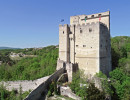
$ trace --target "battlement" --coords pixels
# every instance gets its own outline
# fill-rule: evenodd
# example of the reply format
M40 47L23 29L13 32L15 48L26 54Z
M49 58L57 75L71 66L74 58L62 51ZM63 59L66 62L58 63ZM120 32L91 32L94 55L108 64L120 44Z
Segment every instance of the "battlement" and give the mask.
M96 13L98 14L85 15L81 15L71 16L70 19L73 18L75 18L76 21L78 17L80 20L85 20L86 17L86 20L91 19L93 19L101 17L105 17L110 15L110 11L106 11L108 12Z
M62 27L68 27L70 25L66 24L63 24L65 25L60 24L59 27L59 28Z
M75 27L73 26L77 27L90 26L98 25L100 22L94 22L90 23L86 23L78 24L73 25L75 24L71 25L68 26L70 27Z
M76 24L69 25L67 24L62 25L61 23L59 26L60 28L65 27L75 27L73 26L77 27L88 26L93 26L99 24L103 26L107 27L107 25L101 22L91 22L93 23L88 23Z
M80 24L81 25L90 23L90 24L94 22L96 23L97 22L101 22L107 26L109 30L110 24L110 12L108 11L106 12L104 12L95 14L87 15L83 15L71 16L70 19L70 25L76 25Z

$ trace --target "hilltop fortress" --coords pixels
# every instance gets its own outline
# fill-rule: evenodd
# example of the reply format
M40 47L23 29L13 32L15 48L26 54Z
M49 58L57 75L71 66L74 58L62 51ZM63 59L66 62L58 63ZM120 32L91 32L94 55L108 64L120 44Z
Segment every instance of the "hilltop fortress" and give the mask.
M110 12L108 11L106 12L89 15L83 15L71 16L70 19L70 25L64 24L66 25L59 25L59 58L57 62L57 70L65 66L68 74L69 81L72 81L72 73L76 71L77 69L84 70L84 74L88 76L88 77L92 77L93 76L100 71L101 71L105 74L108 75L111 70L111 53L110 34Z

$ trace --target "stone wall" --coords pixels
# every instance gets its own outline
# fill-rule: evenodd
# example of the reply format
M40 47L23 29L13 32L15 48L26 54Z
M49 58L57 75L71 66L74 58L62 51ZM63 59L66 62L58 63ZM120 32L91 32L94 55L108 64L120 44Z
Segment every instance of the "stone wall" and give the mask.
M41 84L34 90L29 94L25 100L44 100L46 96L48 90L47 90L51 82L58 79L60 75L64 73L64 68L62 68L60 69L50 76L46 81Z
M88 77L92 77L96 74L94 73L99 73L99 71L101 71L107 75L111 70L111 52L110 47L111 49L110 40L110 12L108 11L106 12L89 15L83 15L71 16L70 19L70 25L59 25L59 60L61 60L65 62L66 63L70 63L74 64L77 63L79 68L79 69L84 70L84 72ZM70 65L67 67L70 69L69 67ZM107 51L106 49L107 47Z
M108 28L109 30L110 28L110 11L105 12L99 13L88 15L81 15L71 16L70 19L70 25L74 25L75 23L75 25L80 24L82 25L83 24L95 22L99 22L100 15L101 17L100 22L104 23ZM85 18L86 16L86 20L85 22Z
M3 84L5 86L7 90L12 91L13 89L19 91L21 85L22 88L22 92L29 91L29 90L33 90L38 87L38 86L49 78L49 76L44 77L39 79L37 79L33 81L23 80L25 81L10 81L4 82L0 82L0 84Z
M110 36L109 32L110 33L107 27L105 27L107 26L102 23L100 23L100 36L99 40L100 38L99 44L100 42L99 49L100 53L99 51L100 59L100 69L104 74L109 75L109 73L111 70L111 46L110 42L111 43Z
M63 25L59 25L59 56L60 60L62 60L66 62L70 61L69 60L69 31L70 33L68 25L66 23L65 25L61 26Z
M75 96L77 95L73 93L69 87L66 87L62 86L61 85L60 90L61 95L69 97L75 100L81 100L81 97Z
M88 23L89 24L79 25L81 24L77 25L76 24L75 31L75 63L78 63L79 67L79 69L84 70L84 73L87 75L93 75L97 72L99 72L99 22L96 23L94 22L90 24Z

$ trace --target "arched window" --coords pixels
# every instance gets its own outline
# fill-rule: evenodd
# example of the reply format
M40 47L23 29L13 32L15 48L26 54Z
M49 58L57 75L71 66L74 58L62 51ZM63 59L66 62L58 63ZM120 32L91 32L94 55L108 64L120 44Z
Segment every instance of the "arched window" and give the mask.
M102 16L100 15L102 14L98 14L98 17Z
M94 18L94 15L90 16L93 18Z

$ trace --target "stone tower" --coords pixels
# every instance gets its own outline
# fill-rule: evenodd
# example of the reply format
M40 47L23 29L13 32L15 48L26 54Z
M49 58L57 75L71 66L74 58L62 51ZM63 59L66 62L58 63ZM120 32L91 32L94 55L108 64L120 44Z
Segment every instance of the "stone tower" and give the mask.
M79 69L84 70L84 71L86 75L91 77L92 76L100 71L101 71L105 74L108 75L111 70L111 53L110 34L110 12L108 11L106 12L89 15L85 15L71 16L70 19L70 25L64 24L66 25L59 25L59 58L57 62L57 69L66 65L64 64L67 64L68 65L69 70L71 69L72 73L75 66L73 65L76 64L77 64Z

